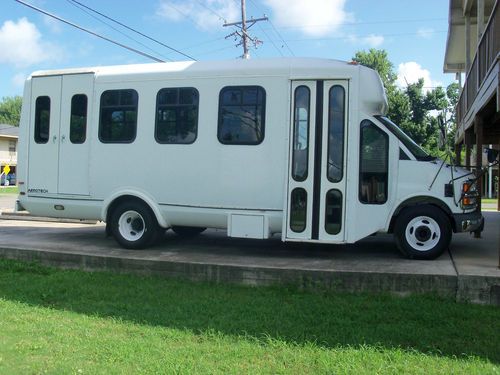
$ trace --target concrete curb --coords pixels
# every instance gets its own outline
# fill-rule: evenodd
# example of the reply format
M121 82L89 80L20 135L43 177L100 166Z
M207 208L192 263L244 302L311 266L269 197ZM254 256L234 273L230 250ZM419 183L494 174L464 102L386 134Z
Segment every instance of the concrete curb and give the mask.
M462 275L458 275L457 286L457 301L481 304L487 304L500 306L500 278L495 277L483 276Z
M329 290L343 292L389 293L399 295L407 295L417 293L431 293L450 298L457 298L458 281L456 276L442 275L366 272L358 272L288 269L268 267L253 267L169 261L146 260L126 257L103 256L35 250L7 248L0 248L0 256L4 258L28 261L35 261L45 265L54 266L67 269L78 269L88 271L108 271L120 273L129 273L141 275L153 275L195 281L222 283L230 283L257 286L267 286L278 285L291 286L309 290ZM464 286L469 285L464 279ZM482 304L487 301L477 301Z

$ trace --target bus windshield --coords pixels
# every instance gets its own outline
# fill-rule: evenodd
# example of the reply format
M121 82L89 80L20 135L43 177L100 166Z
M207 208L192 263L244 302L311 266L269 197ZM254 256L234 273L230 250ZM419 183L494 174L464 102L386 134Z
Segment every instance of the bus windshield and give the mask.
M437 159L430 155L425 151L400 129L399 127L386 117L378 115L379 116L374 116L392 132L407 148L413 155L417 160L422 161L429 161Z

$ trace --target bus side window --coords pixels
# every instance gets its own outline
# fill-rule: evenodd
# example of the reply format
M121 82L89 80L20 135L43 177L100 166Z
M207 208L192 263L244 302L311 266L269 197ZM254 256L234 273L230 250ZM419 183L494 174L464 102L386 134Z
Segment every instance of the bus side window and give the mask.
M163 88L157 93L156 112L155 138L158 143L167 144L189 144L195 142L197 135L199 92L194 88Z
M265 119L265 106L266 92L261 86L231 86L222 88L219 97L218 139L222 144L243 145L256 145L261 143L264 139Z
M102 143L132 143L136 137L137 125L138 95L136 91L132 89L125 89L121 90L108 90L103 92L101 96L100 105L99 138Z
M359 201L366 204L382 204L387 201L388 183L388 157L389 139L387 134L381 130L369 120L363 120L361 123L360 148L359 188Z
M39 144L43 144L47 143L49 138L50 124L50 98L47 96L41 96L36 99L35 110L35 121L34 138L35 142Z

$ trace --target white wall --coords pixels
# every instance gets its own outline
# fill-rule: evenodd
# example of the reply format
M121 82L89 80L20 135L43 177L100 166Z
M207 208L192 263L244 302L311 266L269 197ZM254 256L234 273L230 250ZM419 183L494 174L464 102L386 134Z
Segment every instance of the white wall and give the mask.
M17 139L13 138L5 138L0 136L0 163L3 167L6 164L13 165L17 165L17 143L18 143ZM16 152L10 152L9 150L9 146L11 141L15 141L16 145Z

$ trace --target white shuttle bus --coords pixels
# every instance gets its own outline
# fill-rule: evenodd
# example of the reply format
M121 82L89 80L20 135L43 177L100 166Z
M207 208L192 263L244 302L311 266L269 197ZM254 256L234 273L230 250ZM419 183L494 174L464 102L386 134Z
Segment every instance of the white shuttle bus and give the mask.
M352 243L378 232L394 233L398 247L407 257L425 259L436 258L449 246L452 232L482 231L483 218L477 204L474 185L463 169L446 165L427 154L386 117L387 101L380 78L374 70L352 63L323 59L285 58L281 59L210 62L181 62L45 71L33 73L25 83L21 123L18 171L20 188L19 207L37 215L66 218L100 220L107 223L107 231L125 248L139 249L150 245L169 228L183 235L201 233L206 227L227 229L227 236L265 239L279 232L283 241L327 243Z

